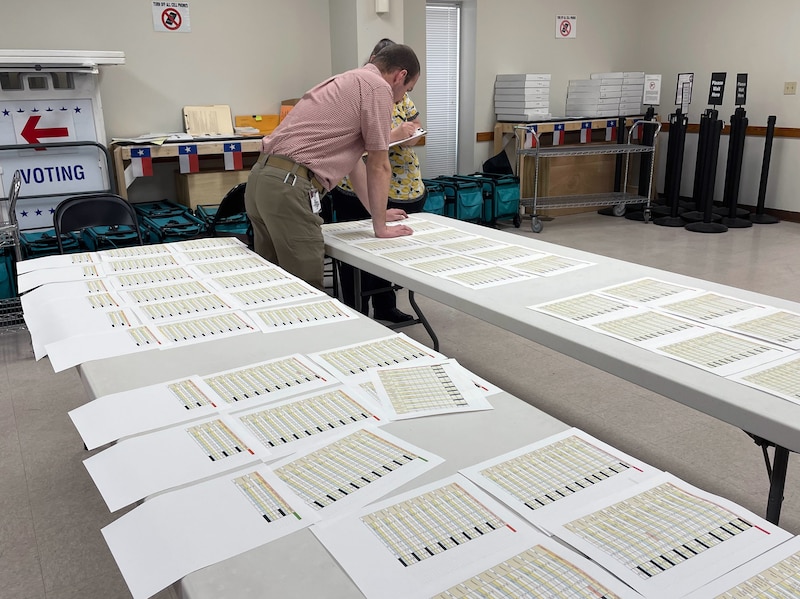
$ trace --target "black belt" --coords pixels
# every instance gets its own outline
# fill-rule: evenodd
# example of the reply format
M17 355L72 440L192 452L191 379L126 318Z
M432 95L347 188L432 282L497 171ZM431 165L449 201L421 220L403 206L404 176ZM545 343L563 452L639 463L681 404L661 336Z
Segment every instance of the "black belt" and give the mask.
M289 159L278 155L267 155L265 164L269 166L283 170L287 172L287 176L283 181L294 186L294 180L292 176L301 178L309 181L312 185L319 193L324 195L326 191L323 185L318 181L314 175L308 168Z

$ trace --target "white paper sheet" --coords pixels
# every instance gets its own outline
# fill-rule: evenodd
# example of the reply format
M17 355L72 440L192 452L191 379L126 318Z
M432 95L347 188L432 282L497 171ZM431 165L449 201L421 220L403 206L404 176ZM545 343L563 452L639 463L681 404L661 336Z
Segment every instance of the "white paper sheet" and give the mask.
M188 282L195 278L194 274L184 267L172 267L167 268L121 274L114 276L107 277L103 280L114 289L119 290L125 290L156 285L167 285L182 282Z
M221 260L232 260L253 257L253 253L244 246L240 245L229 245L206 248L200 248L187 251L175 252L182 264L194 264L202 262L209 262Z
M185 240L166 244L170 251L176 253L188 252L198 250L207 249L222 248L232 246L246 246L239 238L231 236L225 237L204 238Z
M562 274L594 265L594 263L588 262L566 257L551 254L540 257L526 258L509 262L503 262L504 266L531 275L547 277Z
M547 314L575 324L587 325L608 320L622 318L642 313L646 310L639 306L593 293L587 293L564 298L554 301L527 307L530 309Z
M39 309L26 314L26 320L29 324L34 352L37 361L47 353L46 347L50 344L76 337L99 335L138 326L144 324L132 308L120 307L121 299L110 294L97 294L90 296L67 299L63 301L46 304ZM65 318L66 313L69 317Z
M751 338L722 331L711 329L707 333L670 344L656 347L651 350L721 376L728 376L793 354L790 350Z
M215 393L197 376L192 376L100 397L69 412L70 417L88 449L91 450L122 438L201 418L217 412L219 406L214 403L216 399Z
M310 358L340 380L355 384L369 380L368 369L372 368L428 362L446 358L443 355L402 334L395 334L384 338L310 354Z
M83 266L67 266L56 268L50 268L32 271L19 275L17 281L17 287L20 294L25 293L40 286L52 283L56 283L76 281L84 281L98 279L104 276L104 271L101 264L87 264Z
M227 312L233 309L232 303L220 295L210 294L196 295L162 301L143 303L130 309L137 315L140 322L148 324L158 324L195 317L203 317L217 313Z
M590 505L580 506L562 519L553 519L552 528L554 534L604 567L645 596L657 599L673 599L696 589L790 538L791 534L766 521L732 502L705 492L664 472L636 486L607 496Z
M251 270L260 269L269 264L269 263L257 255L250 253L247 257L230 260L223 260L208 262L195 263L186 268L196 273L196 278L200 278L222 274L226 274L246 271Z
M419 243L438 245L442 245L454 242L460 240L464 241L471 239L480 238L481 236L450 227L429 231L424 231L417 234L413 235L414 240Z
M685 599L705 599L711 597L723 599L735 599L781 597L796 597L800 586L800 537L794 537L771 550L733 570L685 597Z
M370 369L370 377L382 406L392 421L441 414L492 409L492 405L472 380L468 371L452 359L426 364Z
M418 247L387 251L380 253L381 257L400 264L408 265L416 261L450 257L453 253L436 246L428 246L419 244Z
M710 332L714 329L695 322L653 310L646 309L620 318L604 320L598 320L593 324L588 324L587 327L598 332L644 348L651 348L678 342Z
M309 302L284 306L251 310L248 313L254 321L264 333L322 325L336 322L359 319L359 315L334 298L318 302Z
M506 245L500 246L494 245L471 253L473 256L492 263L499 264L503 264L512 261L519 261L523 259L533 259L544 258L548 254L525 247L514 245ZM443 247L451 247L447 245Z
M103 271L108 275L118 275L124 273L148 270L154 270L174 267L180 265L180 263L173 254L154 254L152 255L139 256L124 258L118 258L102 261Z
M630 281L620 285L616 285L600 289L597 293L610 296L624 301L646 305L652 307L692 298L702 294L701 290L676 284L661 280L648 277Z
M725 328L736 333L749 336L796 350L800 350L800 314L787 311L768 308L765 314L754 318L748 318L741 321L729 323Z
M165 347L170 342L161 337L156 327L140 326L128 329L78 337L72 337L46 345L45 349L54 371L59 372L87 361L123 355Z
M427 597L433 595L432 599L451 599L463 597L491 597L495 599L518 599L522 597L541 598L557 596L562 599L642 599L640 595L591 561L551 539L536 533L536 544L520 552L510 548L488 555L480 556L475 560L442 574L442 578L423 596Z
M241 290L252 287L260 287L275 282L287 282L290 280L295 280L295 277L276 267L264 267L239 273L216 275L204 280L218 291L229 292L237 290Z
M767 307L732 297L710 292L679 301L660 304L659 308L666 312L713 326L722 327L731 322L740 321L746 318L754 318L767 314Z
M100 259L97 253L91 252L76 253L59 255L46 256L24 260L17 263L16 267L18 275L46 269L59 269L74 266L82 266L99 263Z
M192 572L239 554L306 527L316 521L317 516L300 501L264 464L153 497L101 530L134 599L145 599Z
M217 405L242 409L285 399L292 396L310 392L339 382L319 365L300 355L295 354L268 361L248 365L204 376L203 380L212 390L218 400Z
M258 330L244 312L233 311L204 317L198 317L166 323L154 327L160 335L172 343L185 344L201 343L209 340L230 337L254 332Z
M780 397L795 403L800 403L800 356L794 354L785 358L731 375L730 379L743 384Z
M352 515L333 521L324 521L312 527L312 531L366 596L384 599L406 599L416 597L455 570L484 556L503 555L505 551L519 552L535 544L537 537L533 528L466 479L456 475L371 505Z
M181 281L174 283L133 288L118 292L119 296L129 305L134 306L166 301L170 301L203 295L212 295L212 290L201 282L192 280L193 281Z
M481 289L511 283L516 283L521 281L530 280L534 276L496 265L489 265L460 271L442 276L442 278L452 281L472 289Z
M97 253L101 261L106 261L118 259L127 259L162 254L166 254L170 253L169 244L152 244L154 245L136 246L131 246L104 250Z
M95 294L107 293L112 290L106 279L94 279L90 280L58 283L43 285L22 295L20 301L24 312L33 312L54 301L60 301L78 297L84 297Z
M270 460L276 460L307 449L310 443L361 426L361 422L372 422L380 424L389 420L377 404L358 389L348 386L337 387L246 410L231 412L231 417L235 418L265 445L271 450Z
M479 486L513 509L523 517L549 535L548 525L554 518L563 518L578 506L590 503L604 496L640 483L661 472L660 471L610 446L580 430L573 428L459 471Z
M441 457L390 434L369 422L362 422L353 430L344 430L314 442L291 456L270 464L274 473L324 519L333 519L358 510L430 470L444 461Z
M226 295L239 309L250 310L295 303L312 299L328 297L325 293L300 280L280 279L267 285L253 286L227 290Z
M450 273L478 267L484 267L488 264L481 260L469 256L452 254L447 256L432 259L415 261L407 265L414 269L435 276L441 276Z
M218 414L211 417L125 439L85 460L84 464L109 508L112 512L153 494L206 478L216 476L255 463L268 456L269 452L234 420Z

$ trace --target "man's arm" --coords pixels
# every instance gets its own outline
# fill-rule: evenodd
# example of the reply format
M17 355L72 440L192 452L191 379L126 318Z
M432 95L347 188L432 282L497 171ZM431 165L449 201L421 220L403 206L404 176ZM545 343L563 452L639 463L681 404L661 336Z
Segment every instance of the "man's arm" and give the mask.
M372 216L373 228L376 237L393 237L409 235L413 232L409 227L402 225L386 227L386 212L391 176L391 170L387 151L372 151L367 154L366 165L360 160L349 177L354 190L364 206Z

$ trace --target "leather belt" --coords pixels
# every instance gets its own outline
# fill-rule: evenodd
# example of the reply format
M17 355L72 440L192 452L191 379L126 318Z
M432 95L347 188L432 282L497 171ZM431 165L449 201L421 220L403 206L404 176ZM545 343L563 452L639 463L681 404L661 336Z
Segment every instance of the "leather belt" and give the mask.
M317 190L320 194L325 194L326 190L313 174L308 168L289 159L278 155L268 155L265 162L266 165L286 171L287 175L285 182L293 186L294 182L291 176L293 175L309 181Z

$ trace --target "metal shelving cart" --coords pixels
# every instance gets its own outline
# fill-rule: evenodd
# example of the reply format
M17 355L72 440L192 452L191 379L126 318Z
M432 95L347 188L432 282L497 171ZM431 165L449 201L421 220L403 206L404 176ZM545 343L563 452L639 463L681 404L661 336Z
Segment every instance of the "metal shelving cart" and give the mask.
M657 136L662 126L656 121L634 121L628 133L627 143L541 147L538 131L521 126L515 128L532 134L536 139L531 149L517 149L517 157L530 156L534 158L534 174L533 197L520 199L520 205L532 207L531 228L534 233L542 232L543 224L538 212L542 208L568 208L613 206L615 216L624 215L626 204L645 204L644 215L646 223L651 217L650 200L655 159L650 159L647 196L627 192L627 185L631 154L654 154ZM545 158L583 156L612 155L625 155L624 176L622 182L622 191L589 194L539 197L538 192L540 159ZM646 145L633 143L632 134L640 126L655 126L652 145Z

